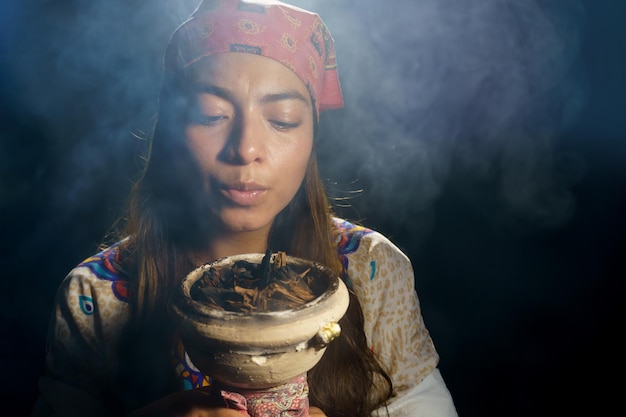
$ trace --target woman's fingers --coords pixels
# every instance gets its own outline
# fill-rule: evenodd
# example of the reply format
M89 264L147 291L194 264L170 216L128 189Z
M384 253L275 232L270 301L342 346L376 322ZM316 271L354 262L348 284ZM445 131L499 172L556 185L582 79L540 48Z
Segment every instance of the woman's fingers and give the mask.
M310 407L309 410L309 416L312 417L326 417L326 414L320 409L316 407Z

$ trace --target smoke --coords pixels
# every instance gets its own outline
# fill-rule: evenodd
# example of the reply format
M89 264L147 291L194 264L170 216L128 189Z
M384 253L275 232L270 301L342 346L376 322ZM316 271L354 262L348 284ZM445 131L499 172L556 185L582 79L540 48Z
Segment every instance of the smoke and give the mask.
M341 202L353 206L345 213L368 220L366 225L379 228L405 245L422 242L437 219L435 205L447 186L452 187L499 227L529 230L557 227L568 221L577 206L570 189L585 175L585 160L581 155L563 150L563 134L572 127L585 101L585 76L578 61L586 16L579 0L292 0L296 4L319 12L334 36L347 108L325 114L319 151L322 173L336 184L330 191L339 196L358 196ZM0 4L0 213L3 218L0 263L6 275L4 297L0 314L18 348L3 346L3 356L13 359L8 371L19 368L19 376L0 386L9 390L29 386L40 370L28 347L38 346L47 318L52 294L62 276L79 261L93 253L96 242L118 212L140 164L135 154L144 150L144 142L134 137L150 130L160 84L163 52L171 32L194 10L198 0L3 0ZM462 256L472 256L457 245ZM454 287L466 288L460 280Z
M317 10L333 32L346 101L346 110L333 117L323 133L331 137L322 162L328 175L341 178L346 185L363 184L365 200L375 202L367 209L370 216L388 223L403 225L422 215L427 223L433 217L428 212L446 185L454 186L497 223L519 224L531 229L560 226L570 219L576 207L571 188L584 174L585 162L581 155L560 151L559 142L574 123L585 102L585 75L579 62L585 14L579 0L483 0L476 2L456 0L343 1L295 1L299 5ZM494 196L487 198L478 191L486 184L493 188Z
M197 0L158 0L147 2L131 0L90 1L74 0L16 2L7 5L12 14L12 26L5 31L11 35L7 48L6 86L3 93L14 116L41 136L45 143L34 144L29 151L39 153L39 168L54 187L49 196L54 211L63 218L71 218L80 210L89 210L98 205L117 211L125 190L130 184L130 178L136 175L140 162L135 156L145 145L136 136L144 136L151 126L157 103L164 49L171 33L190 13ZM19 148L16 143L6 148Z
M433 216L431 209L445 186L455 183L477 206L505 222L515 218L539 227L555 227L568 220L576 206L569 188L584 174L584 160L577 154L561 154L557 146L562 133L571 126L584 103L584 78L578 62L585 15L580 0L484 0L472 2L461 0L293 0L294 4L319 12L335 38L346 109L326 113L319 151L322 173L337 184L332 191L341 196L360 188L364 191L352 201L358 216L376 219L382 224L412 225L427 233ZM133 136L150 129L158 92L163 50L171 33L195 7L198 0L121 0L99 1L68 0L53 2L12 2L10 8L19 21L7 47L11 61L7 86L12 106L21 109L25 117L47 135L48 164L38 169L59 179L51 199L71 217L70 207L105 203L116 210L123 193L102 188L101 183L128 184L139 163L134 156L144 146ZM485 183L494 187L496 198L485 199L476 191Z

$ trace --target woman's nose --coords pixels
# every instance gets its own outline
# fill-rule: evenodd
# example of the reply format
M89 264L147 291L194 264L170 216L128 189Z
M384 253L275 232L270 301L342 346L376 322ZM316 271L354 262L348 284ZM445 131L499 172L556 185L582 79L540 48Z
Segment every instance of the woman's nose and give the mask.
M261 121L256 121L249 117L241 117L236 128L232 131L227 150L229 159L231 162L244 165L260 160L264 157L265 148L264 137L264 130Z

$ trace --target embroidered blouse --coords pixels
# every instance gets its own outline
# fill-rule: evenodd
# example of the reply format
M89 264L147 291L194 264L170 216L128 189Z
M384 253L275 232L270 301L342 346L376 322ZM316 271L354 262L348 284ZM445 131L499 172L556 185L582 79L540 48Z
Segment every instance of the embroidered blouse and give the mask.
M338 254L343 266L343 279L354 291L361 302L365 321L365 332L371 348L380 356L394 383L395 394L389 409L392 416L416 415L413 411L430 401L434 390L444 404L439 410L423 416L456 416L450 396L437 368L439 358L421 314L412 266L407 256L385 236L373 230L336 218L337 234L336 239ZM116 362L118 353L115 347L129 314L127 280L118 267L120 252L117 243L78 264L65 278L59 288L49 330L46 360L46 375L57 381L84 390L97 398L107 380L107 372ZM203 375L191 362L181 343L172 354L175 368L185 390L208 385L210 380L208 375ZM415 389L422 385L431 387L423 390ZM40 389L42 398L46 398L45 389ZM107 399L99 398L105 404ZM428 377L427 383L421 384Z

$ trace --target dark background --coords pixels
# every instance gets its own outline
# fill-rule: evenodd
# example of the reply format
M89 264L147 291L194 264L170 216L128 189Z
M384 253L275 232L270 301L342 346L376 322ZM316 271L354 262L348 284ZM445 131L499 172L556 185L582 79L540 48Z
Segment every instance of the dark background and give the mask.
M626 123L626 5L620 0L590 0L581 2L585 11L580 24L580 54L573 67L586 94L570 121L550 130L549 144L525 162L550 158L550 178L562 185L564 210L548 210L558 193L540 194L532 211L515 210L503 203L502 183L506 169L489 168L490 175L478 175L457 150L474 143L482 131L459 116L477 111L485 101L470 102L462 111L441 114L464 127L453 146L448 143L445 173L433 188L422 187L420 165L403 162L401 153L419 146L421 142L382 143L358 147L341 140L322 142L320 150L324 172L338 180L337 189L364 188L342 212L382 231L405 250L414 263L424 317L442 358L440 367L462 416L528 416L607 413L622 405L624 356L621 344L624 310L626 231ZM107 8L93 6L106 2L17 0L4 2L0 9L0 186L1 357L2 375L0 394L5 409L17 408L15 415L28 415L36 394L36 381L42 368L44 336L56 286L71 267L94 252L98 243L118 212L141 161L135 155L145 144L135 137L148 129L157 89L162 48L172 30L188 13L190 2L108 1ZM363 104L368 119L380 120L386 130L418 131L421 126L412 113L387 115L372 102ZM358 53L334 31L341 70L347 75L363 71L340 57ZM350 107L329 117L324 131L345 133L346 121L362 120L350 114ZM374 175L364 173L372 164L368 151L381 149L381 158L396 156L377 165ZM392 56L393 38L367 38ZM345 165L336 168L323 160L340 154ZM404 163L400 174L383 175L397 161ZM346 97L360 97L349 82L344 84ZM383 81L370 79L365 85L374 91ZM500 150L478 155L497 160ZM356 3L347 1L339 6L344 12ZM529 128L520 140L542 130ZM164 14L148 13L158 3Z

